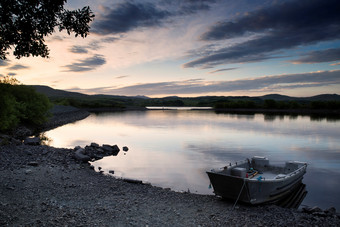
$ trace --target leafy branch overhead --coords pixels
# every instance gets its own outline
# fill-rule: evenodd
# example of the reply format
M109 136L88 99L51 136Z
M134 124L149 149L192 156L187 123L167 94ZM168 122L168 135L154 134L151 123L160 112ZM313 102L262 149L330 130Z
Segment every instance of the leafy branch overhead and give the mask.
M68 0L0 0L0 59L4 60L9 53L8 50L13 48L13 55L19 58L24 57L35 56L48 57L49 53L48 47L45 43L44 37L52 34L56 27L59 31L66 30L68 34L74 33L76 37L80 35L83 38L87 36L90 28L89 24L94 18L94 14L88 6L75 10L70 10L64 9L64 5Z

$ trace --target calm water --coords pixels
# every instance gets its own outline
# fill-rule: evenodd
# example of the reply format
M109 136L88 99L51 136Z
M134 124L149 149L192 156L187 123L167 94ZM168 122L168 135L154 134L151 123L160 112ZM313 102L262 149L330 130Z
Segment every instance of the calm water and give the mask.
M117 144L120 148L128 145L129 151L125 153L121 151L116 157L107 157L95 163L96 167L102 167L104 171L115 170L115 177L133 178L149 182L153 185L159 186L177 191L189 191L201 194L212 194L212 189L209 189L209 181L205 171L210 169L224 166L228 163L240 160L257 155L268 157L273 164L291 159L310 163L303 181L307 186L308 193L302 204L312 206L317 205L323 208L335 207L340 211L340 121L323 119L314 120L307 116L271 116L260 114L251 115L227 114L217 114L213 111L157 110L150 111L139 111L92 114L86 119L46 132L46 136L51 137L51 146L72 148L78 145L82 146L89 145L92 141L101 144Z

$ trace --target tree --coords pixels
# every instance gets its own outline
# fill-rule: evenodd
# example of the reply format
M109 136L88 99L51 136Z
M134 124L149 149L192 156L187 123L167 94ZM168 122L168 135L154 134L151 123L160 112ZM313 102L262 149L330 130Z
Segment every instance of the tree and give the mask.
M48 57L49 53L48 47L45 43L44 37L53 34L55 28L59 28L59 31L66 30L68 34L74 33L76 37L79 35L84 38L89 34L89 23L93 20L94 15L88 6L75 10L68 10L64 9L64 5L68 0L0 0L0 59L5 60L8 54L7 50L14 46L13 53L17 58L35 56Z

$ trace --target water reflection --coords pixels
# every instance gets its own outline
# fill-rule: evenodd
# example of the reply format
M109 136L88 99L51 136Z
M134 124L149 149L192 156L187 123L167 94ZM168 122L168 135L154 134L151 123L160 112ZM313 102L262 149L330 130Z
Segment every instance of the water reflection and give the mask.
M106 173L113 169L116 177L134 178L150 182L154 185L169 188L178 191L189 191L204 194L212 194L212 189L208 189L209 181L204 171L224 166L226 162L242 160L257 155L266 156L274 162L281 162L285 160L295 160L304 161L309 163L304 181L309 191L304 203L311 206L316 205L326 208L334 206L339 209L340 199L335 189L340 188L340 145L338 139L340 135L340 122L324 120L314 121L308 116L284 115L279 116L258 114L217 114L213 111L191 111L153 110L151 111L135 111L95 114L92 114L84 120L46 132L46 136L52 138L51 146L72 148L78 145L84 146L94 142L101 144L116 144L120 147L129 146L129 151L125 154L121 153L116 157L107 157L95 163L96 167L101 166Z

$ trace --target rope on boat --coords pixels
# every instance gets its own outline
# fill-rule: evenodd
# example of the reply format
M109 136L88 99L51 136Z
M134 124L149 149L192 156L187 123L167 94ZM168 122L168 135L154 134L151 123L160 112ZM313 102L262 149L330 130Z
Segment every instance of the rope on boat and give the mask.
M233 211L240 197L242 191L245 185L245 180L243 180L243 184L237 198L232 208Z

